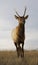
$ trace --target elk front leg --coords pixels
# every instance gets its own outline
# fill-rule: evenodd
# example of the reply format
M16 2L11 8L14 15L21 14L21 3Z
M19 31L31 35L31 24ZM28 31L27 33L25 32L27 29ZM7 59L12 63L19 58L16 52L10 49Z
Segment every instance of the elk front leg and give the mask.
M19 44L15 42L16 49L18 58L20 55L19 50L20 52L20 44Z
M24 49L23 46L24 48L24 43L22 43L22 52L21 57L24 57Z
M15 41L14 43L17 49L17 43Z
M18 43L14 42L16 47L17 55L19 58L18 48L17 44Z

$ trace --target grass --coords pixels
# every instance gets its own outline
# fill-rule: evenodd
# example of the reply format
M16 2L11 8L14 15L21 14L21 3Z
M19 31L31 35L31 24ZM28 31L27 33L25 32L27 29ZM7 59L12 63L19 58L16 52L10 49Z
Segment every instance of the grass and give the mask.
M0 51L0 65L38 65L38 51L25 51L24 56L24 58L20 58L20 56L18 59L16 51Z

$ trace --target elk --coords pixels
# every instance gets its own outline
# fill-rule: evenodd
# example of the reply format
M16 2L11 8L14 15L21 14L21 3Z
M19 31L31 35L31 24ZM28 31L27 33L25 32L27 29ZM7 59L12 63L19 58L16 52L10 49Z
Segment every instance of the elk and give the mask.
M28 15L25 16L26 10L26 8L25 8L23 16L21 16L16 12L17 15L14 15L16 19L17 19L19 24L18 25L13 31L12 29L12 38L16 47L18 58L21 54L21 57L24 57L24 47L23 49L24 45L25 35L25 24L26 20L28 17ZM21 46L22 44L22 48Z

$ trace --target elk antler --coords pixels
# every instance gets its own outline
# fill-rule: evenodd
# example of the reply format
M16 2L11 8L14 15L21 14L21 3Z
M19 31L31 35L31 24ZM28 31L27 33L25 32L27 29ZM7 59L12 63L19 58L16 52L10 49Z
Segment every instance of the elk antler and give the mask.
M25 17L26 9L25 7L24 13L23 17L24 15Z
M17 12L16 10L16 14L20 17L18 13Z

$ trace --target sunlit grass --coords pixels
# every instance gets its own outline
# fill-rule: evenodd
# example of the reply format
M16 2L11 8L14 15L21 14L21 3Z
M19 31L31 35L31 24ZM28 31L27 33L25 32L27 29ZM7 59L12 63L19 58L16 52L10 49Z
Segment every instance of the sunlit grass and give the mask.
M24 58L20 58L20 56L18 59L16 51L0 51L0 65L38 65L38 51L25 51L24 56Z

